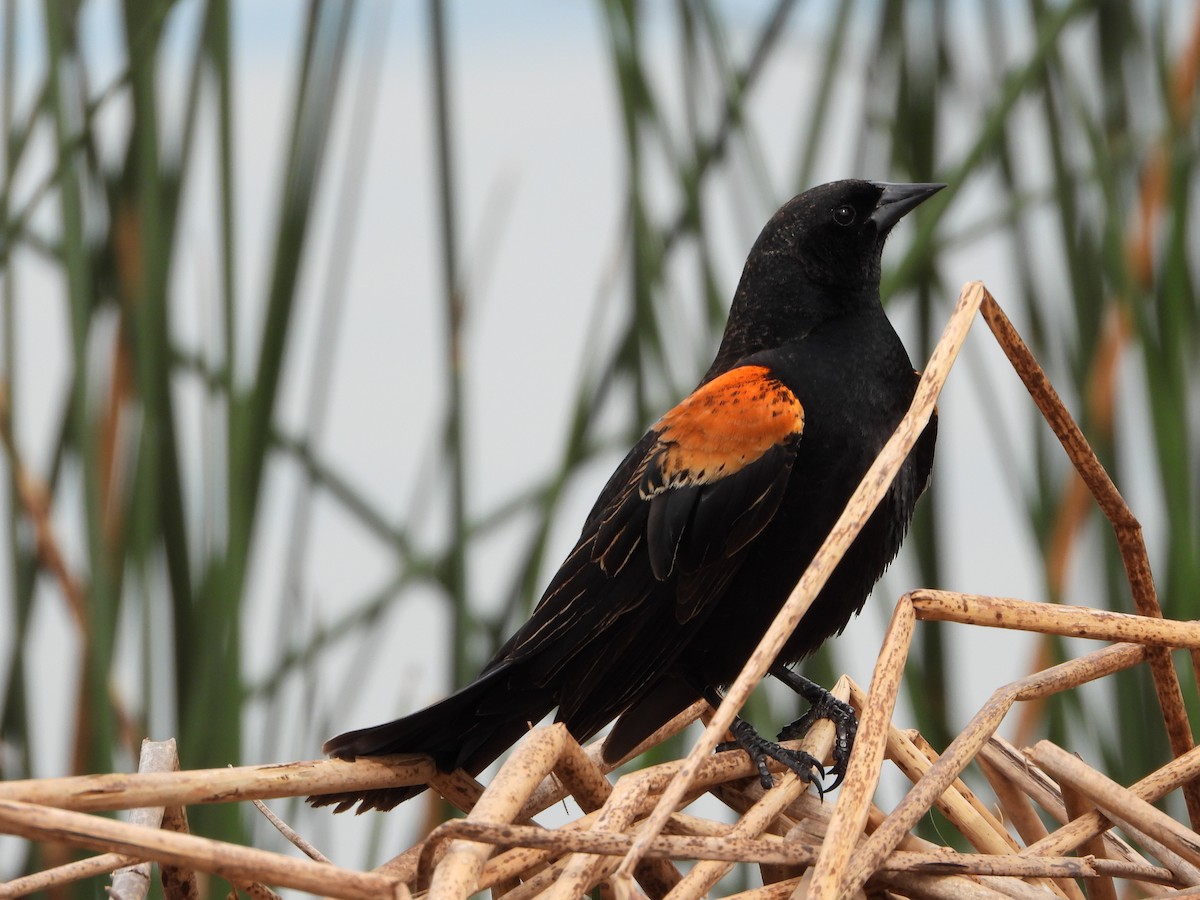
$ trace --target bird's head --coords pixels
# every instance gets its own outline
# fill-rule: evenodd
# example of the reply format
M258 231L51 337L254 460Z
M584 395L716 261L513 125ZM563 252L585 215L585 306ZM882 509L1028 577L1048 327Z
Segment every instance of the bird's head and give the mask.
M899 219L945 185L939 184L898 184L857 180L842 180L815 187L789 200L763 228L748 259L763 269L777 268L792 281L853 291L863 287L878 287L881 252L887 236Z
M858 180L842 180L817 186L789 200L765 225L749 254L734 301L720 357L739 356L803 334L823 320L866 304L878 304L881 253L889 231L903 216L946 185L940 184L899 184Z

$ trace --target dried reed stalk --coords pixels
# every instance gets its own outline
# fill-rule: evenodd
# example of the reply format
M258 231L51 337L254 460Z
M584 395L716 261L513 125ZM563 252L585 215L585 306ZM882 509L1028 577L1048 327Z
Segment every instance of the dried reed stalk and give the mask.
M12 800L0 800L0 831L34 840L78 846L105 852L120 852L142 859L150 859L220 875L234 882L262 881L333 896L367 898L396 895L402 885L391 879L195 836L142 827L87 814Z
M151 865L148 860L125 865L114 871L108 893L113 900L139 900L148 894L151 882ZM139 775L154 772L170 772L178 770L178 760L175 741L171 739L161 742L143 741L139 762ZM145 808L131 810L129 817L130 824L142 827L156 829L161 827L165 812L163 807Z
M112 774L0 782L0 800L16 800L83 812L96 812L159 806L165 807L310 795L314 793L425 784L437 774L429 758L409 756L363 757L353 763L328 759L279 764L156 773L142 775Z
M989 294L980 310L1004 352L1114 530L1136 610L1143 617L1162 618L1141 527L1033 355L994 299ZM1174 755L1179 758L1193 747L1192 734L1177 673L1166 648L1156 647L1149 651L1150 665L1167 735ZM1192 827L1200 826L1200 784L1189 784L1183 789ZM1191 656L1194 678L1200 683L1200 651L1193 650Z

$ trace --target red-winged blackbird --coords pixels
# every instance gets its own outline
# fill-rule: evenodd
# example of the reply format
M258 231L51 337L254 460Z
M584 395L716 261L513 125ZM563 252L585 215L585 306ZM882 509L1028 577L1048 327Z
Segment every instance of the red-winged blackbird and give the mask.
M430 754L442 771L480 772L553 708L577 740L585 740L616 719L604 746L605 759L617 760L700 696L719 703L718 689L736 677L913 398L918 375L879 303L881 254L887 234L900 218L943 186L846 180L815 187L786 203L765 226L748 256L717 356L696 390L653 425L610 477L584 524L581 535L526 624L502 647L476 680L439 703L387 724L341 734L324 744L326 753L341 758L399 753ZM786 669L845 627L896 553L931 474L937 419L931 421L882 502L833 573L770 671L832 714L827 693ZM769 785L763 754L780 759L809 778L819 765L762 739L741 719L733 731ZM423 790L415 786L310 797L313 804L386 810ZM853 719L842 727L837 770L843 772Z

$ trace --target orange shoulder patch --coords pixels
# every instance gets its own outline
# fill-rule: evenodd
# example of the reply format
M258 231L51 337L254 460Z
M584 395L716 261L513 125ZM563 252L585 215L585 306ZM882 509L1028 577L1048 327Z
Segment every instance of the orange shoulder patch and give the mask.
M804 409L793 393L763 366L742 366L719 376L701 387L662 417L654 427L659 439L650 454L640 492L645 498L669 487L709 483L730 476L756 460L773 447L800 438L804 423Z

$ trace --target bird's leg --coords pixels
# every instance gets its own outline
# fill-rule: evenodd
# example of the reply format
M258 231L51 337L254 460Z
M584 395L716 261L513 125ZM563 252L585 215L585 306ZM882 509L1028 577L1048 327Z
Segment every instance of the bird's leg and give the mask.
M848 704L833 696L827 689L781 664L775 664L770 670L770 674L777 678L810 703L810 708L803 716L783 728L778 736L780 740L790 740L803 736L818 719L827 719L835 726L835 741L832 754L834 764L825 774L836 776L833 784L829 786L829 790L839 786L845 775L858 724L855 712Z
M820 778L823 768L819 761L805 751L782 747L762 737L748 721L738 716L729 727L735 740L717 745L718 752L740 748L745 751L757 768L761 785L765 789L770 789L774 783L767 765L767 758L774 759L795 773L807 783L814 785L823 797L824 791ZM723 698L715 687L709 686L704 689L704 696L714 711L721 703Z

